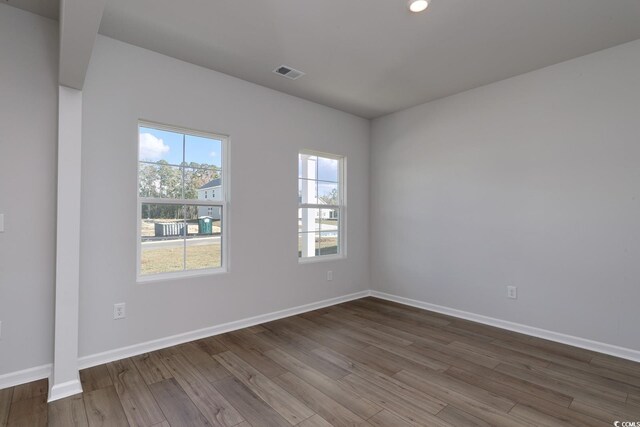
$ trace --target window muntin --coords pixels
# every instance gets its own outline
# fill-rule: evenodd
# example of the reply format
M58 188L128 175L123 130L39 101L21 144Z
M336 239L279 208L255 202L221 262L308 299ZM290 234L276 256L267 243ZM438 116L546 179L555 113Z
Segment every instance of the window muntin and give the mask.
M298 256L301 261L327 256L344 256L344 240L343 236L344 222L344 191L343 187L344 157L308 152L300 152L298 160Z
M224 270L226 263L226 257L223 250L226 246L225 217L227 213L226 186L227 169L225 165L227 138L223 136L140 122L139 127L138 188L138 257L137 268L139 280L161 277L180 276ZM209 190L213 193L214 188L218 188L217 197L208 197Z

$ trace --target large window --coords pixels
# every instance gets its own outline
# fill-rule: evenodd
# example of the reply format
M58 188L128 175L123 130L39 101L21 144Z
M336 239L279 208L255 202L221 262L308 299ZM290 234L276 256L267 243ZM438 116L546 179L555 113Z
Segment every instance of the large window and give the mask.
M226 184L229 172L226 167L227 137L197 132L160 125L140 122L139 128L138 197L138 280L145 280L151 278L189 275L224 270L226 259L225 252L226 244L225 217L227 213L227 195Z
M338 257L344 256L344 235L345 199L343 183L345 161L343 157L309 152L300 152L298 162L298 256L301 261L312 259Z

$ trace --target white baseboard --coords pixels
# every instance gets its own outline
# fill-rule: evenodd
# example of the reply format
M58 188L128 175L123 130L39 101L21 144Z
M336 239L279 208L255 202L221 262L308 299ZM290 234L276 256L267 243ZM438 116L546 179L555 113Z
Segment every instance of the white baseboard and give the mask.
M472 321L483 324L565 344L634 361L640 362L640 351L569 335L512 322L455 309L408 298L398 296L377 291L371 291L371 296L415 307Z
M82 392L81 380L77 379L59 384L57 384L52 386L49 391L48 402L50 402L71 396Z
M464 311L372 290L367 290L356 293L324 300L308 304L188 332L79 358L79 370L183 343L240 329L275 320L370 296L452 316L512 331L606 354L634 361L640 362L640 351L533 327ZM0 375L0 389L6 388L50 377L52 370L52 363L7 374ZM72 395L82 391L79 381L72 381L52 387L50 392L49 401Z
M256 316L188 332L162 338L83 357L79 358L79 369L82 369L165 348L183 343L232 331L283 318L365 297L370 295L369 289L356 293L337 297L278 311Z
M52 370L52 363L44 365L6 374L0 375L0 389L7 388L26 383L39 380L50 377Z

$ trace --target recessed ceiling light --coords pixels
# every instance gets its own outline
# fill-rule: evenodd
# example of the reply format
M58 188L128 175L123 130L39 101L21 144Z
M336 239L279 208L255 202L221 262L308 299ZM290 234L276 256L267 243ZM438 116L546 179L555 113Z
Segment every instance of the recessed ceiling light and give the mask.
M429 4L430 0L410 0L409 3L409 10L412 12L421 12L427 9L427 8Z

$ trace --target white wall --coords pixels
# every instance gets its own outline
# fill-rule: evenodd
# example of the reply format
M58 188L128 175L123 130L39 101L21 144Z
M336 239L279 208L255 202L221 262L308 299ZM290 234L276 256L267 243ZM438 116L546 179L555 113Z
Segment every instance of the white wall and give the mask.
M84 356L175 334L367 289L371 271L376 290L640 350L638 299L640 270L640 112L640 42L634 42L408 110L373 121L372 149L369 153L369 121L99 36L84 91L81 263L80 356ZM52 362L55 244L57 99L57 23L0 3L0 213L5 213L5 232L0 234L0 376ZM229 274L142 284L135 284L136 220L136 123L139 118L231 135L232 195ZM348 259L299 265L296 258L297 151L302 148L345 154L348 158ZM127 319L112 321L112 303L127 302ZM507 283L519 286L519 300L504 298ZM254 216L254 209L266 206L272 217ZM328 269L334 270L334 281L324 281ZM370 153L372 199L369 205ZM369 231L373 234L369 264Z
M55 268L57 97L57 23L0 3L0 212L5 214L5 232L0 234L0 319L2 326L0 341L0 375L52 363L53 303Z
M83 142L80 346L81 357L150 340L368 289L369 285L368 229L369 121L359 118L101 36L97 40L83 92ZM230 135L231 166L230 271L223 275L136 284L136 198L137 122L138 118L184 127ZM299 265L297 257L297 153L302 148L346 155L348 159L349 213L347 260ZM118 302L127 302L127 319L112 321L112 305ZM334 270L334 281L326 282L326 270Z
M372 195L371 212L373 288L387 293L634 349L640 349L640 309L640 49L640 40L376 119L372 125ZM505 287L509 284L518 285L519 299L507 300Z

